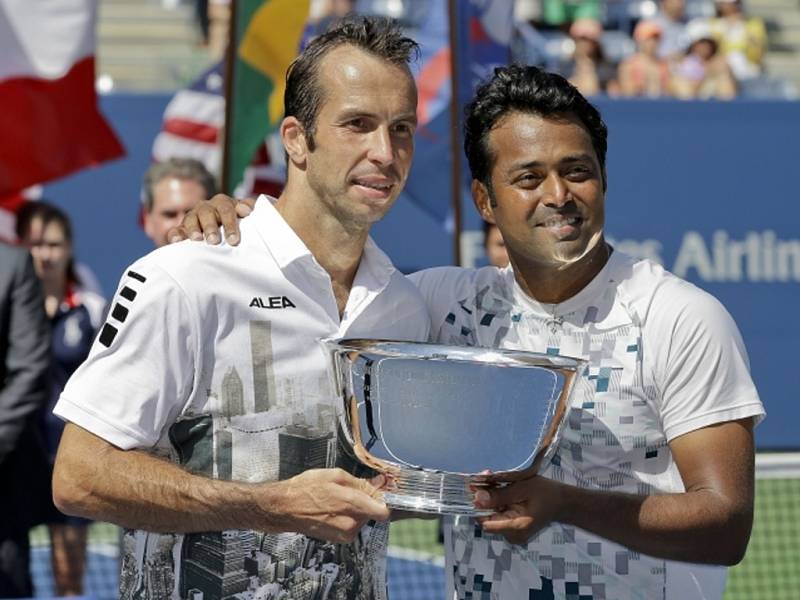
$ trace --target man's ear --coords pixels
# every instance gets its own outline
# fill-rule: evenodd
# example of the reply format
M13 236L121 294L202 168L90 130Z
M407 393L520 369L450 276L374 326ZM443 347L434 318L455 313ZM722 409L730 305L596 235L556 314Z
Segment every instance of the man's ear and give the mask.
M493 204L487 187L481 182L476 179L473 179L471 185L472 198L478 212L483 219L489 223L495 224L495 221L493 213Z
M301 124L296 117L290 116L283 119L280 128L280 133L283 145L290 160L298 166L304 165L307 157L308 149L305 133Z
M141 216L142 218L142 228L148 238L154 239L155 232L154 227L152 220L152 209L149 213L143 206L142 208Z

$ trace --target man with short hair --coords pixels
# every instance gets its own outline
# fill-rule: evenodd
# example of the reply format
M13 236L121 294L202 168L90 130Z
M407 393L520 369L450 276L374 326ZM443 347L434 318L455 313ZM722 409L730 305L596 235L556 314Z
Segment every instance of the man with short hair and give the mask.
M187 212L199 202L214 195L217 189L214 177L201 162L190 158L172 158L162 162L152 164L145 173L142 191L142 220L145 233L154 243L157 248L167 244L166 234L169 229L179 224Z
M748 543L753 515L754 477L753 426L765 413L749 374L748 358L734 321L715 298L648 260L637 260L613 249L604 239L607 131L598 111L564 78L532 67L512 66L498 69L466 109L465 148L473 178L472 195L482 218L500 228L512 265L506 269L442 267L410 275L425 297L431 316L433 339L441 343L505 348L578 357L588 362L577 384L556 453L539 475L528 479L490 477L497 486L476 492L476 506L497 512L479 522L459 517L445 526L447 597L463 600L484 595L500 598L679 599L722 598L727 566L741 561ZM229 231L235 228L230 205L221 197L206 209L222 211Z
M427 312L419 294L369 238L370 226L386 214L400 193L410 170L416 121L416 89L408 64L417 45L386 19L356 18L315 39L290 67L285 94L286 115L279 130L289 159L287 185L275 204L263 201L243 228L244 242L236 247L185 243L164 247L136 262L124 274L107 320L87 360L68 383L54 412L67 421L55 467L54 498L64 512L118 523L129 529L122 543L121 598L245 597L385 599L385 556L389 511L375 485L332 467L337 399L329 379L321 338L373 336L426 341L429 331Z
M753 515L754 471L753 426L765 413L750 377L746 353L734 321L716 299L648 260L636 260L613 249L604 239L606 128L598 111L561 77L531 67L513 66L499 69L478 91L466 111L465 148L473 178L472 194L482 218L499 226L513 269L434 269L411 276L429 302L434 338L446 343L513 348L586 359L556 453L539 476L476 493L477 506L498 511L478 524L462 518L446 528L447 575L458 599L489 591L498 598L722 598L726 568L742 559L748 542Z

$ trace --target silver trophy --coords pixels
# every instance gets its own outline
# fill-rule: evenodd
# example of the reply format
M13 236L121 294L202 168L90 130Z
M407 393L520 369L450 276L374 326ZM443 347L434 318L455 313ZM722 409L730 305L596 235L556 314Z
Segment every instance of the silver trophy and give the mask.
M577 359L521 351L369 339L323 340L328 351L335 389L342 403L338 426L337 465L359 476L385 475L388 483L383 498L391 508L418 512L478 515L490 513L476 509L472 501L474 488L486 485L487 473L497 476L532 477L555 450L569 405L570 392L585 363Z

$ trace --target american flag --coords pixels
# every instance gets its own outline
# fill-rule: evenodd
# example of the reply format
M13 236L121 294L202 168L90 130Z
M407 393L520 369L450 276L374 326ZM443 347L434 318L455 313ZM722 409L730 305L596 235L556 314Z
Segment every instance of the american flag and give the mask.
M223 62L219 62L207 70L189 87L178 91L169 102L164 113L162 128L154 141L152 156L154 162L160 162L172 158L193 158L202 162L219 180L222 163L222 132L225 120L224 71ZM285 162L282 146L278 137L274 135L268 138L257 151L241 185L235 190L234 195L238 197L254 196L263 193L275 196L279 195L285 182Z

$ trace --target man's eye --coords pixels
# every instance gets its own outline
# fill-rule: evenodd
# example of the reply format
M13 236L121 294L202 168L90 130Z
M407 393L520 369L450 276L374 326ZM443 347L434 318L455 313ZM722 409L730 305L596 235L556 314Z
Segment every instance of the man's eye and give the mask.
M403 135L412 135L414 132L414 127L409 123L400 123L396 124L394 128L396 133Z
M567 176L573 179L583 180L589 177L592 173L591 169L584 166L578 166L568 169Z
M532 173L527 173L522 175L517 179L517 183L524 186L529 187L537 184L539 180L538 176Z
M348 121L347 125L352 128L360 130L366 128L366 121L362 118L355 118Z

